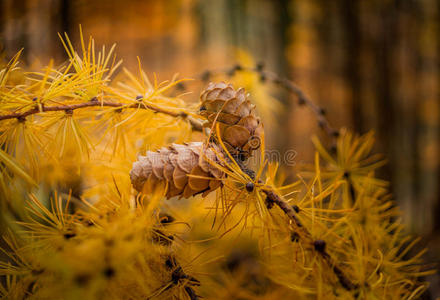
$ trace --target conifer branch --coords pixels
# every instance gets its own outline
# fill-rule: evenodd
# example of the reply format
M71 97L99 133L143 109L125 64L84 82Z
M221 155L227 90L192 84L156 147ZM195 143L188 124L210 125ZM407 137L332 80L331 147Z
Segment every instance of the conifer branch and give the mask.
M180 117L184 119L188 119L194 131L202 131L202 125L201 123L184 112L176 112L167 110L144 103L127 104L115 102L107 101L100 101L94 98L88 102L73 104L64 105L46 106L42 105L41 108L37 107L28 110L23 112L0 115L0 121L10 119L15 119L24 121L27 116L36 114L44 112L57 111L64 111L67 113L71 113L75 110L90 107L109 107L133 109L147 109L159 113L165 114L174 117Z
M339 136L339 131L333 127L331 125L326 116L326 110L315 103L292 81L274 72L266 70L263 64L259 63L254 67L245 67L238 64L228 69L217 71L212 71L208 70L197 76L199 78L204 81L208 81L212 74L219 73L226 74L230 76L234 75L238 71L242 71L258 73L260 76L260 82L271 82L285 89L297 97L299 105L307 105L316 116L318 122L318 126L321 128L333 139Z
M262 189L262 191L267 197L267 201L278 206L293 222L297 232L302 232L306 238L308 238L313 246L313 249L319 254L332 270L338 279L343 288L350 291L356 289L357 285L353 283L326 250L325 247L326 243L322 240L314 240L311 235L309 231L304 227L296 215L295 209L290 205L279 195L273 190L269 188Z
M298 99L298 104L308 106L316 116L319 126L331 137L337 137L339 131L331 126L325 114L325 110L312 101L295 83L281 76L274 72L266 70L257 66L255 69L251 68L246 68L245 70L257 72L260 74L260 79L263 81L268 80L275 84L277 84L296 96Z

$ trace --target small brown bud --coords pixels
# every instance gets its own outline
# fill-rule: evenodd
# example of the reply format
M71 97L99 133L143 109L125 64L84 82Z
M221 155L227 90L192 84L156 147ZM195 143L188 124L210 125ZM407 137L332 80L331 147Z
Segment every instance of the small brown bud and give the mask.
M70 239L76 236L76 234L74 233L66 233L63 235L65 239Z
M293 205L292 207L296 213L299 213L300 210L298 206L297 205Z
M245 186L247 191L250 193L253 192L253 191L255 187L254 183L253 182L249 182L245 184L247 185Z
M291 241L294 242L298 242L299 238L299 237L298 233L294 232L292 232L291 235Z
M241 65L240 64L236 64L234 67L235 70L238 71L242 70L243 69Z
M110 278L114 277L115 273L115 271L112 267L108 267L104 269L103 273L106 278Z
M323 240L315 240L313 244L316 251L321 252L319 253L324 253L325 251L326 246L326 242Z
M264 62L258 62L256 66L256 70L259 72L263 71L264 67Z

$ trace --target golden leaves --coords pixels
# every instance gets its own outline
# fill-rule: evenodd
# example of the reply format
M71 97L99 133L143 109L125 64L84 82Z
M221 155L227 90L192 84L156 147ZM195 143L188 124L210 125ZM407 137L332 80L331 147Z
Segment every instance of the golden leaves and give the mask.
M295 297L299 298L352 297L357 291L362 298L380 298L416 297L426 288L417 278L430 272L421 270L420 253L409 258L404 257L414 245L403 233L403 226L395 219L398 213L386 195L386 183L376 178L374 171L384 163L378 156L370 154L373 144L372 134L359 137L342 131L334 154L330 153L315 139L318 154L311 172L299 175L299 180L289 184L282 183L288 174L281 174L276 163L269 163L265 150L263 126L244 90L236 90L226 83L211 84L202 94L200 114L206 118L214 138L205 144L200 142L183 143L191 139L191 128L185 119L195 108L169 93L179 79L159 83L155 75L152 83L140 66L136 74L124 69L122 79L113 82L111 76L118 66L113 56L114 48L96 53L94 41L90 39L87 47L81 37L81 53L76 52L67 36L63 42L70 61L61 67L48 66L39 73L28 74L28 81L21 85L9 85L8 77L18 64L18 54L0 73L0 118L9 115L9 120L1 119L0 152L0 193L7 194L12 177L42 184L55 183L48 190L68 182L73 178L80 180L82 201L70 194L47 203L42 190L30 197L31 205L26 204L32 215L17 226L24 232L11 234L7 240L14 264L0 263L0 273L8 275L8 287L0 287L0 296L22 298L29 292L35 297L56 299L71 295L93 299L98 294L116 298L187 297L187 285L199 282L179 271L191 264L190 249L196 248L199 255L212 250L211 262L216 262L216 277L202 279L202 288L207 296L228 295L227 287L248 298ZM247 269L257 266L249 278L260 278L267 287L253 294L238 272L227 273L217 261L241 243L245 234L261 249ZM302 231L264 196L267 190L276 192L310 234L306 237ZM207 207L197 203L161 202L164 197L190 197L200 193L207 194L216 190ZM260 159L255 174L246 169L235 155L239 153L247 157L258 147ZM186 230L175 231L157 216L165 210L185 217L179 222ZM341 268L360 289L351 292L342 285L336 266ZM179 267L168 257L181 254L186 265ZM236 234L235 240L224 243L225 239L214 240L213 233L225 237ZM70 200L80 209L71 215L66 204ZM211 272L213 268L200 264L197 268L204 274ZM129 176L130 165L138 153L147 153L135 162ZM325 241L325 252L317 247L314 241ZM130 184L145 194L134 196ZM213 212L206 223L206 208ZM254 86L259 78L247 78ZM51 175L38 176L39 169ZM219 291L212 289L218 279ZM261 91L260 101L268 95ZM17 236L26 237L18 242Z

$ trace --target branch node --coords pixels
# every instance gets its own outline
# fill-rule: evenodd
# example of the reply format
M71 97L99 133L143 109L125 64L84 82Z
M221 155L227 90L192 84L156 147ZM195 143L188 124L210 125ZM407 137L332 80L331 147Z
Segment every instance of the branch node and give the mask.
M241 71L243 69L241 65L240 64L236 64L234 67L234 70L237 71Z
M296 213L299 213L300 212L300 208L296 205L293 205L292 207Z
M317 239L319 240L315 240L313 243L315 250L323 254L325 253L326 243L324 240Z
M292 243L293 242L297 242L299 241L299 237L298 233L294 232L292 232L290 238Z
M332 136L336 138L340 136L340 135L339 131L335 130L334 130L331 132Z
M247 191L247 192L252 193L255 187L255 186L253 182L248 182L248 184L247 182L245 186Z
M280 85L282 84L282 80L281 79L277 77L278 78L275 78L271 81L275 84Z
M109 279L113 277L114 277L115 273L115 269L109 266L107 267L103 270L103 272L104 276Z
M268 196L270 195L267 195L265 200L267 209L269 209L273 208L274 204L274 200L270 197Z
M256 66L256 71L261 72L263 71L264 67L264 62L258 62Z

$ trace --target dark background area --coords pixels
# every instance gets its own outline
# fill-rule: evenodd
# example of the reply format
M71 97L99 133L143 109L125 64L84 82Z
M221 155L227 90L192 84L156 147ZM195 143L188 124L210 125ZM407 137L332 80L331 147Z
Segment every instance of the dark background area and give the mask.
M168 79L177 72L184 76L190 76L208 69L229 67L237 62L237 49L243 50L257 61L264 61L267 68L293 80L316 102L326 109L329 120L336 127L346 126L361 134L375 129L377 140L377 151L385 154L390 162L382 169L381 176L391 182L391 190L403 213L403 218L410 232L423 236L423 245L429 247L428 260L434 262L439 261L440 251L439 158L440 136L439 124L440 106L439 96L440 78L439 58L440 50L440 2L435 0L375 0L365 1L343 0L292 0L288 1L250 0L245 1L221 0L206 1L186 0L151 1L131 0L60 1L54 0L2 0L0 8L0 46L6 57L10 57L24 46L24 61L31 69L47 64L50 58L54 58L56 63L61 63L67 58L56 32L67 32L76 45L79 38L78 24L81 24L86 36L92 35L99 45L117 43L117 55L123 58L126 67L136 67L136 55L140 56L145 70L157 73L162 80ZM316 120L309 111L298 107L287 94L279 94L286 107L273 129L270 147L277 149L296 149L299 162L309 160L313 154L310 136L319 131ZM432 276L431 295L439 295L439 278Z

